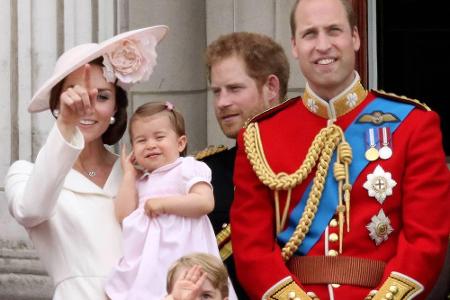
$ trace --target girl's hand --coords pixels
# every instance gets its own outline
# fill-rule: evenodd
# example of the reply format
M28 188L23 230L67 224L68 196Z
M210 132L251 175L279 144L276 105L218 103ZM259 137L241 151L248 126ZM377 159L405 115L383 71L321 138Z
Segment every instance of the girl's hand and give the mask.
M144 206L145 213L150 217L157 217L160 215L165 213L164 198L152 198L147 200Z
M83 84L70 87L61 93L59 104L59 115L57 121L61 126L65 126L72 127L76 126L83 117L93 112L98 92L96 88L91 89L90 82L90 78L91 74L90 69L90 65L86 64L83 68L82 79Z
M134 153L132 150L128 155L127 152L126 146L124 143L121 148L121 156L120 154L121 165L124 172L124 175L129 175L134 177L132 178L137 178L140 174L140 172L136 169L134 165L136 162L135 155L134 157Z
M203 271L201 267L197 265L195 265L188 270L185 270L181 275L179 279L176 280L172 289L171 295L174 300L194 300L198 298L201 292L201 288L207 277L207 273Z

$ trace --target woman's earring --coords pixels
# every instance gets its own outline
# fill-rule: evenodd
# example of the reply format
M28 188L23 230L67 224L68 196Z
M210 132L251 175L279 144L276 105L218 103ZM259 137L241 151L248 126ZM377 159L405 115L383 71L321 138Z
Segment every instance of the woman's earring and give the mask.
M114 116L112 116L111 115L109 124L112 125L116 122L116 120Z
M58 118L59 114L59 110L58 109L54 109L53 112L53 116L56 118Z

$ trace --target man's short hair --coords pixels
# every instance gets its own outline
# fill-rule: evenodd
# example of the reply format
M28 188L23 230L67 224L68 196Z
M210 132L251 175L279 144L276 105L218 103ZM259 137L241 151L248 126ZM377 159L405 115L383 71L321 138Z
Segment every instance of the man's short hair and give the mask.
M353 30L354 27L357 27L357 18L353 9L353 7L350 1L346 0L340 0L340 1L344 7L350 27ZM290 16L290 20L291 36L294 37L295 35L296 27L295 12L299 3L302 0L297 0L294 4L292 8Z
M262 34L246 32L237 32L221 36L207 47L206 54L206 61L208 72L208 78L211 82L211 67L215 64L229 57L235 55L244 61L246 70L249 77L253 78L256 82L259 89L264 85L269 75L273 74L278 77L280 84L280 99L284 98L287 92L287 86L289 78L289 63L283 48L271 38Z

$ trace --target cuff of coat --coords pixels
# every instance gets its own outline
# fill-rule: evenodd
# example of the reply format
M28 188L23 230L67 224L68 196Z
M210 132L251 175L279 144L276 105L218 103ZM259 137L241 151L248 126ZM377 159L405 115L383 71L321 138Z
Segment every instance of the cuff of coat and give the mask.
M424 288L422 284L410 277L405 275L398 272L391 272L390 276L388 277L379 290L372 299L375 300L385 300L383 299L392 300L406 300L413 299L422 292Z
M264 293L262 300L311 300L314 298L309 297L295 282L292 277L288 276L277 283Z
M54 139L56 138L64 143L70 147L75 149L77 150L81 150L83 149L85 144L84 142L84 138L79 128L77 126L74 133L74 135L69 139L71 140L66 140L64 136L62 134L56 122L55 122L54 126L51 131L49 135L49 141L50 139Z

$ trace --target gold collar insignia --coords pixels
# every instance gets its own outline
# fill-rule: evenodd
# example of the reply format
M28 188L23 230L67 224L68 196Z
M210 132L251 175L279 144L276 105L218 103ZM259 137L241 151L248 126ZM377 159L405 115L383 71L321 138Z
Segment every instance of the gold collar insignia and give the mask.
M366 97L368 93L364 88L360 82L359 75L355 72L356 75L354 80L350 86L341 93L328 101L326 101L321 98L311 90L307 83L302 99L304 105L311 112L324 118L334 120L350 111L359 105Z

